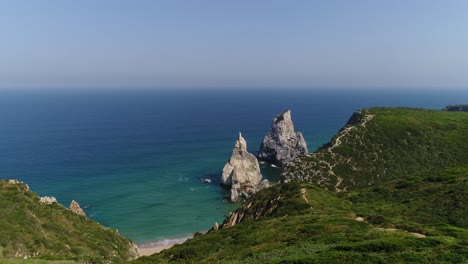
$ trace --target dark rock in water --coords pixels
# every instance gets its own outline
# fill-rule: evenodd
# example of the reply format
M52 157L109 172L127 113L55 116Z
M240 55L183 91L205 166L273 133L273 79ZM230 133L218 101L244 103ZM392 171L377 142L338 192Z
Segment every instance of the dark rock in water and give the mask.
M231 157L225 165L223 171L221 180L223 185L231 187L231 193L230 202L237 202L240 196L247 198L259 189L257 188L261 182L262 178L258 161L255 156L247 151L247 143L239 132L239 136L232 151Z
M271 129L265 136L261 145L258 156L259 159L283 167L298 156L308 154L307 145L302 134L294 131L294 126L291 117L291 111L287 110L279 114L273 119Z
M462 104L458 105L449 105L442 109L443 111L447 111L462 112L468 112L468 104Z

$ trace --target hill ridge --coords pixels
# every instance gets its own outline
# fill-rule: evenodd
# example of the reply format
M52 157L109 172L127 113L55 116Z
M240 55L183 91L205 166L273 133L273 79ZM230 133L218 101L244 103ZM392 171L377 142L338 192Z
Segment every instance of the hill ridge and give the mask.
M468 152L468 143L465 139L464 131L468 131L468 114L462 113L409 108L370 108L356 111L351 117L346 125L326 144L313 153L308 155L299 157L288 164L282 175L282 182L295 181L307 181L320 185L329 190L340 191L363 187L391 179L401 174L413 173L417 171L468 164L468 157L462 154Z

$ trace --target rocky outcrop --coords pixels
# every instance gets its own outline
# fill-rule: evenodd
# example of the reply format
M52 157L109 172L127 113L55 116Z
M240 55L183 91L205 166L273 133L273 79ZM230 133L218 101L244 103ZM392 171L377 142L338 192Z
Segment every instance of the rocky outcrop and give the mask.
M231 194L230 201L234 202L238 201L240 196L247 198L259 189L259 185L262 181L262 177L258 161L255 156L247 151L247 143L239 132L239 136L232 151L231 157L225 165L223 171L221 180L222 184L231 188Z
M72 200L71 205L70 203L69 209L74 213L79 215L86 216L85 212L81 209L80 205L74 200Z
M311 208L311 205L309 201L307 185L296 182L287 184L280 184L274 185L270 188L262 190L260 193L253 196L233 212L230 212L218 229L228 228L246 221L257 221L265 217L282 217L300 214L303 210L307 210Z
M216 223L213 225L212 231L218 231L219 230L219 226L218 222L214 222Z
M102 226L96 222L77 215L64 207L53 197L40 197L28 189L27 185L15 180L0 180L0 234L0 263L6 263L3 259L18 258L26 259L30 258L39 259L48 259L52 258L61 262L72 259L80 263L123 263L138 257L138 253L133 243L122 236L115 230Z
M218 226L216 230L223 228L228 228L247 220L258 221L261 217L265 217L271 215L280 205L283 198L279 195L276 199L268 200L266 204L256 205L253 201L249 202L243 203L241 207L235 211L230 213L225 219L221 226Z
M42 204L47 204L58 203L55 197L43 196L45 197L40 197L40 201L38 201Z
M271 129L265 136L263 140L259 151L258 158L264 161L283 167L288 163L300 155L307 155L308 153L307 145L301 132L294 132L294 126L291 117L291 111L287 110L279 114L273 119Z
M468 105L466 104L462 105L449 105L442 109L444 111L462 112L468 112Z
M15 179L9 179L8 181L7 179L7 184L11 185L15 185L19 186L23 185L25 187L26 191L30 191L29 186L23 182L21 181L19 181Z

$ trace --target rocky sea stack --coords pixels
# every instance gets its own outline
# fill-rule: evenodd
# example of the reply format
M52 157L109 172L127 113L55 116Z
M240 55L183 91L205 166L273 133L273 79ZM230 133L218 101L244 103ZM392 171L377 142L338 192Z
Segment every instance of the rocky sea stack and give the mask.
M79 215L86 216L85 212L84 212L80 206L76 201L72 200L71 205L70 203L69 209L74 213Z
M294 132L294 126L291 117L291 111L287 110L279 114L273 119L271 129L265 136L263 140L259 151L258 158L264 161L283 167L298 156L308 154L307 145L301 132Z
M447 106L443 109L441 110L445 111L462 112L468 112L468 104L460 104L458 105L449 105Z
M247 151L247 143L239 132L239 136L232 151L231 157L224 166L221 180L222 184L231 188L231 196L230 198L231 202L237 202L240 196L247 198L258 190L262 186L266 184L265 182L261 182L262 178L258 161L255 156Z

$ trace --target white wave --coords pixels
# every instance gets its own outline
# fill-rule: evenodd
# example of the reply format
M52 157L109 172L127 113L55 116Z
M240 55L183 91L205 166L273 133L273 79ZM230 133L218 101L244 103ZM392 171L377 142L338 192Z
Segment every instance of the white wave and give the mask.
M138 244L138 247L141 248L150 248L160 246L165 246L175 244L180 244L193 237L193 235L188 235L186 236L180 237L167 239L163 239L146 243Z
M189 178L181 176L179 176L178 181L181 182L186 182L190 179Z

